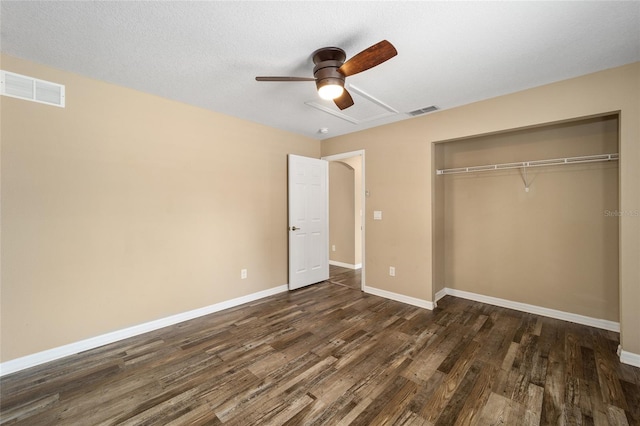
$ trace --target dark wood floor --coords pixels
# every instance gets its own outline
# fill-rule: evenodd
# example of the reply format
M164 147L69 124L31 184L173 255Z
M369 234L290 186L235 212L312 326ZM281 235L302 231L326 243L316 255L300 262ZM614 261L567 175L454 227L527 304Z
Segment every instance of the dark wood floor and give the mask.
M334 284L342 285L347 287L360 290L361 288L361 269L357 269L355 270L333 265L330 265L330 269L329 274L330 274L329 281Z
M325 282L180 324L7 376L1 379L1 423L33 425L178 425L215 424L234 425L393 425L560 425L640 425L640 369L620 364L616 356L618 334L447 296L439 302L437 310L429 311L367 294L344 286Z

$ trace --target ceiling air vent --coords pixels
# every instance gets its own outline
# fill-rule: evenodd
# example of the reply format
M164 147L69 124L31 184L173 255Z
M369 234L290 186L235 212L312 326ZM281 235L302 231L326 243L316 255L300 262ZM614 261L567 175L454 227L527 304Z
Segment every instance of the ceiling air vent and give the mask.
M408 114L412 116L416 116L424 114L438 110L438 107L432 105L432 106L425 107L423 108L408 112Z
M0 94L7 96L31 101L61 107L65 107L65 86L60 84L50 82L2 70L0 73Z

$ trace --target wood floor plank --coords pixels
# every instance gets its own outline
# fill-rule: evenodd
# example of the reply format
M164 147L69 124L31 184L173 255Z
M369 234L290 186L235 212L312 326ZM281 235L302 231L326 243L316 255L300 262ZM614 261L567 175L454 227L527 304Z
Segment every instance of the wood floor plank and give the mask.
M603 354L596 352L596 364L602 397L605 403L613 405L624 410L628 409L625 397L618 377L615 371L615 369Z
M397 391L393 392L388 395L380 394L377 399L381 399L386 400L386 404L382 408L378 414L371 420L370 425L383 425L396 424L399 418L408 411L406 408L416 393L419 386L413 382L399 376L397 376L397 380L401 380L405 383Z
M640 425L640 385L633 384L623 380L621 380L620 383L627 402L628 409L626 413L630 424Z
M322 401L317 399L313 399L313 401L305 406L304 408L281 424L284 426L290 426L305 425L310 424L325 411L326 405Z
M452 325L449 333L444 332L434 336L424 348L414 356L415 361L403 372L403 376L411 380L421 382L425 382L431 377L453 349L457 346L462 336L460 336L457 325Z
M438 415L437 420L434 421L435 425L442 425L440 426L453 425L456 421L458 417L462 412L462 409L470 394L478 378L482 366L480 362L474 362L469 368L446 405ZM431 418L424 416L429 420ZM448 376L445 383L449 378Z
M559 330L548 328L543 328L542 336L543 342L548 342L550 346L548 356L547 374L545 380L544 392L543 396L542 423L547 424L558 424L562 423L564 418L565 394L565 389L566 385L565 381L566 359L564 355L565 341L565 335L564 330Z
M625 411L620 408L615 406L609 405L608 408L607 415L610 425L629 426L628 420L626 416Z
M472 366L474 357L480 346L477 342L471 341L464 349L456 363L445 377L441 385L432 393L431 397L420 412L420 416L431 422L437 423L437 419L442 415L444 410L447 414L450 410L446 410L457 390L460 383L473 384L478 373L478 369L473 368L471 376L467 376L467 373ZM455 421L455 417L446 420L451 422ZM454 404L461 406L462 404L454 400ZM452 413L457 414L457 410ZM465 382L465 378L469 379Z
M170 421L166 422L164 426L181 426L185 425L194 426L202 426L206 425L209 426L222 425L222 422L217 417L214 411L206 404L201 404L186 412Z
M515 342L511 342L508 350L503 360L501 367L502 370L508 371L512 368L516 355L519 350L520 344Z
M32 400L22 405L15 406L8 410L2 412L2 419L2 424L29 418L47 409L51 405L59 400L58 393L53 395L47 396L40 399Z
M510 425L521 424L523 418L522 413L523 410L521 405L509 399L495 393L491 393L482 411L478 424L483 425Z
M498 376L499 369L493 365L484 363L480 361L476 361L480 369L478 376L465 401L459 412L455 422L456 426L463 426L478 424L482 411L492 391L493 385Z
M532 383L530 383L527 390L527 397L525 400L525 416L523 422L523 426L534 426L540 424L544 390L543 388Z
M353 394L349 393L345 393L331 404L327 406L327 409L310 424L314 426L325 425L345 425L350 424L351 420L357 416L367 404L360 405L356 402Z
M0 381L0 425L249 425L253 424L304 425L394 424L399 425L473 425L640 424L640 369L619 363L616 353L618 334L448 296L440 300L433 312L360 292L359 277L342 270L336 284L323 283L270 297L155 331L2 377Z

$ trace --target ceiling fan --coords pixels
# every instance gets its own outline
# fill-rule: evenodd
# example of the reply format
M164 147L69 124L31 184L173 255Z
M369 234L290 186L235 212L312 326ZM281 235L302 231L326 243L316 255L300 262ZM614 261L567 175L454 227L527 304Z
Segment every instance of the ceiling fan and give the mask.
M313 72L314 77L285 77L263 76L256 77L257 81L285 82L308 81L315 81L319 94L323 99L332 100L340 110L346 109L354 104L352 97L344 87L346 77L356 74L374 67L388 60L397 55L397 50L389 41L383 40L362 51L345 62L346 54L344 50L337 47L327 47L316 50L311 56L315 65Z

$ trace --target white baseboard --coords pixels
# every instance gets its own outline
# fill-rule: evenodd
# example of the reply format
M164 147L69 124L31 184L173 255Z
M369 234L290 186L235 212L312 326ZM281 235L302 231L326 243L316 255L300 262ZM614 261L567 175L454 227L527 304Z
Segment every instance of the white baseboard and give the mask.
M620 332L620 323L607 320L594 318L581 315L528 304L469 292L450 288L445 288L445 294L453 296L516 310L571 322L611 331Z
M237 298L138 325L69 344L12 360L0 363L0 377L28 368L101 346L168 326L251 302L266 297L288 291L287 284ZM619 323L546 308L473 293L449 288L444 288L436 293L435 298L436 302L446 295L457 297L567 321L612 331L620 332ZM430 310L434 309L436 303L368 286L364 286L363 291L367 293ZM640 367L640 355L622 350L620 356L620 362L634 366Z
M350 264L332 260L329 260L329 265L337 266L346 268L351 269L359 269L363 268L361 263L357 264Z
M204 307L126 328L69 344L0 363L0 377L9 374L78 353L131 337L206 315L234 307L273 295L288 291L287 284Z
M620 361L623 363L634 366L640 368L640 354L636 354L634 353L621 350L620 355Z
M443 288L437 292L436 291L434 303L435 302L436 302L443 298L446 294L447 296L446 288Z
M430 310L434 310L434 306L433 302L428 301L384 290L364 285L363 289L364 292L385 298L404 303L423 308Z

